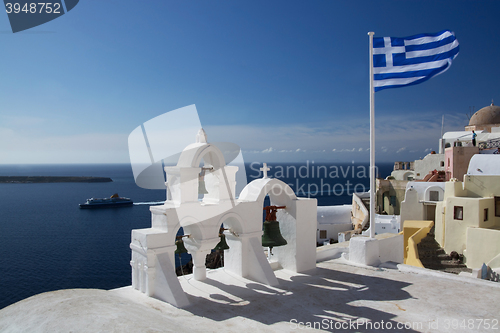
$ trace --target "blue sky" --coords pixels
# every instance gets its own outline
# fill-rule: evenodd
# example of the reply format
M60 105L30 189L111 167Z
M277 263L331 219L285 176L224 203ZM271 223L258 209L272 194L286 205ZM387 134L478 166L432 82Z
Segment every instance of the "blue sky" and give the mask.
M336 162L367 162L369 157L368 31L374 31L377 37L401 37L447 29L454 31L460 44L460 53L447 72L420 85L381 91L376 94L376 160L382 162L417 159L438 148L442 115L445 115L445 131L462 130L467 123L467 114L472 106L477 110L490 104L492 99L500 103L499 21L500 1L178 1L82 0L72 11L52 21L24 32L12 34L6 13L0 15L0 37L2 41L2 60L0 64L0 163L129 163L127 139L132 130L146 121L171 110L195 104L210 141L230 141L242 147L246 162L304 162L308 160Z

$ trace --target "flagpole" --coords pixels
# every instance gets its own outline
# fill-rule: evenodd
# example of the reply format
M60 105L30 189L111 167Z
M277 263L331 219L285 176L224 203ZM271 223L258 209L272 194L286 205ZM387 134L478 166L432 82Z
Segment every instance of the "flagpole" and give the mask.
M369 61L370 83L370 210L369 214L370 218L370 238L375 238L375 193L376 189L375 172L375 115L374 110L375 106L374 99L374 85L373 62L373 40L374 32L368 32L369 38Z

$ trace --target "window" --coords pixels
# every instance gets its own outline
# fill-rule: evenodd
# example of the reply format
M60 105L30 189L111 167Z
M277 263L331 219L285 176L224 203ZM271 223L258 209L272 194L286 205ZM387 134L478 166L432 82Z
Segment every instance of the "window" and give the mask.
M319 238L322 239L326 239L327 237L327 230L320 230L320 234Z
M463 207L461 206L454 206L454 219L457 220L463 220Z
M437 191L429 191L429 201L439 201L439 192Z
M441 161L440 164L441 167L444 167L444 161Z
M495 201L495 216L500 216L500 197L494 197Z
M488 208L485 208L484 211L484 217L483 221L486 221L484 222L488 221Z

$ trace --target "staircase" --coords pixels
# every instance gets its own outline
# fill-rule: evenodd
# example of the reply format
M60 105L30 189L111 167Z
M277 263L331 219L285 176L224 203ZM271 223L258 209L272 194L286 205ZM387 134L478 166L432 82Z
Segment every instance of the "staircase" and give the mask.
M467 268L465 264L463 264L463 256L460 255L454 258L445 252L435 240L434 226L427 235L421 241L417 246L418 250L419 258L425 268L457 274L461 272L472 272L472 269Z

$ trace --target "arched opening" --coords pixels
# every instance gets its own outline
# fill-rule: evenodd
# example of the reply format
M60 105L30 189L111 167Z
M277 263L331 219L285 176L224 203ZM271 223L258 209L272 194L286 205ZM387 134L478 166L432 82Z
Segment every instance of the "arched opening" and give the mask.
M271 261L273 256L273 248L286 245L287 241L282 237L281 228L283 227L277 217L275 218L278 208L281 209L280 207L287 207L285 206L279 206L273 203L268 192L264 198L262 206L262 225L263 235L261 239L263 249L269 261ZM273 246L266 246L265 242L273 244Z
M225 163L224 157L219 149L215 146L209 144L198 149L192 158L192 167L198 167L201 169L198 175L198 200L200 200L206 204L218 204L221 198L220 187L223 180L222 173Z
M215 267L210 267L207 259L207 268L215 268L224 267L226 254L230 251L237 252L241 252L241 240L239 236L243 233L244 229L243 226L243 222L240 216L236 213L230 212L222 217L219 222L220 223L219 236L221 239L220 241L212 251L211 256L215 258L212 260L218 260L214 264ZM224 244L228 246L228 249L217 249L217 245L226 243Z
M412 181L414 178L414 173L412 172L406 172L403 176L403 180Z
M296 222L295 214L292 210L291 200L297 199L294 192L288 185L280 181L271 182L262 190L260 201L263 210L262 215L262 229L264 233L261 240L265 240L266 244L262 244L264 252L270 262L275 261L274 256L288 246L292 240L288 232ZM269 244L273 244L272 248Z
M192 273L192 256L188 252L184 252L185 248L183 244L180 246L179 242L183 243L183 239L185 235L183 228L180 226L176 233L176 243L177 248L174 254L175 267L177 276L180 276Z
M431 186L426 189L424 193L424 200L427 201L431 201L435 202L438 201L442 201L444 197L444 191L441 187L437 186Z
M199 163L199 167L201 170L198 176L198 200L202 201L205 203L218 203L220 199L219 191L220 181L220 177L216 171L214 167L209 161L202 158Z

